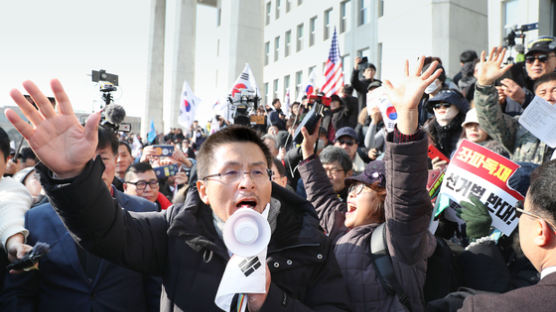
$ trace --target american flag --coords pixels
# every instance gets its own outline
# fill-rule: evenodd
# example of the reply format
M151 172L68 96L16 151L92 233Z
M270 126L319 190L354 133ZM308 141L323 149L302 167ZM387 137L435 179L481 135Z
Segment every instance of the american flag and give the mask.
M324 79L325 81L320 90L327 96L331 96L332 94L336 94L339 90L344 85L344 81L342 67L342 62L340 56L339 46L338 46L336 29L335 29L332 37L331 46L329 54L327 61L325 65L324 74Z

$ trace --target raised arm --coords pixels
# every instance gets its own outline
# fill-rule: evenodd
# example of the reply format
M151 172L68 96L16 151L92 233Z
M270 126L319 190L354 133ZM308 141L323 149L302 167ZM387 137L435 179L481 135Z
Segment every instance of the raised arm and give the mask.
M345 218L343 212L347 205L338 198L320 161L314 153L314 146L318 138L318 131L314 131L314 134L309 134L305 128L301 130L304 137L301 147L303 160L298 167L307 195L307 199L314 207L319 217L320 223L324 230L330 235L332 239L338 234L343 233L346 229L344 223ZM319 120L316 129L321 125Z
M409 74L409 62L405 63L405 77L399 85L395 88L389 80L385 82L390 98L398 113L398 122L394 133L388 136L385 154L386 176L386 185L387 193L385 203L385 211L387 235L387 241L392 259L411 265L430 256L435 246L432 237L428 231L428 226L432 211L432 206L426 189L427 173L427 140L425 135L418 127L418 104L425 88L440 75L441 70L435 70L439 63L435 62L425 71L421 74L425 57L420 57L416 72Z
M100 256L140 271L152 273L161 273L166 255L166 221L163 215L134 214L123 210L111 196L101 177L104 167L101 160L92 161L97 146L98 138L97 133L100 113L92 114L88 119L85 127L81 126L73 111L71 104L59 81L53 79L51 86L58 104L56 112L52 107L50 102L33 82L27 81L22 84L38 106L38 111L16 90L11 90L11 96L33 125L26 124L13 110L7 110L6 115L10 121L27 140L41 162L37 168L41 175L41 182L56 211L76 241L88 250Z
M501 66L505 53L505 49L498 48L493 48L487 60L484 50L481 54L481 60L478 66L477 77L477 81L474 99L475 105L480 126L495 140L499 142L512 154L515 147L515 138L518 127L518 121L510 116L503 113L502 109L498 102L498 92L494 86L494 82L501 77L513 64L509 64L502 67Z
M51 87L57 102L57 110L55 111L50 102L32 81L24 81L23 86L30 95L38 107L37 111L18 90L14 89L10 93L11 97L21 109L26 117L30 120L32 125L27 124L12 109L7 109L5 113L8 119L25 138L41 162L47 167L58 177L63 179L77 176L83 169L86 163L94 157L98 139L97 132L100 116L100 112L90 115L84 128L79 122L73 111L71 104L60 82L56 79L51 81Z

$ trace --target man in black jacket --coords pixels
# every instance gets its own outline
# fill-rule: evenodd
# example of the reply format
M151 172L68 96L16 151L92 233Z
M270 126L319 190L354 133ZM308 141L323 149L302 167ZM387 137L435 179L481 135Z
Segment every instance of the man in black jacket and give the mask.
M358 96L359 108L359 113L366 105L366 97L368 89L369 84L375 81L381 81L373 78L376 72L376 67L370 62L364 70L363 75L364 79L362 80L359 79L359 65L361 62L361 58L356 56L355 60L354 69L352 72L351 80L351 84L357 92Z
M40 169L42 182L57 212L78 243L88 250L111 261L138 271L163 276L163 290L160 311L220 311L213 301L230 254L222 241L222 225L238 208L245 207L261 212L270 204L268 219L272 232L267 254L266 275L266 292L258 294L247 294L248 311L349 311L346 287L328 240L321 231L314 210L310 204L280 187L273 186L268 172L271 161L269 150L255 132L245 127L228 127L208 137L198 154L197 170L199 178L195 188L190 188L184 206L173 206L164 212L137 214L122 210L99 181L104 167L99 159L93 160L96 131L100 117L99 113L93 114L83 128L72 111L71 105L59 81L53 79L51 86L59 104L59 111L55 112L47 99L32 82L25 82L24 87L38 104L40 112L35 110L16 89L11 92L12 97L35 127L27 124L11 109L5 115L32 145L43 165ZM65 151L61 157L59 150Z

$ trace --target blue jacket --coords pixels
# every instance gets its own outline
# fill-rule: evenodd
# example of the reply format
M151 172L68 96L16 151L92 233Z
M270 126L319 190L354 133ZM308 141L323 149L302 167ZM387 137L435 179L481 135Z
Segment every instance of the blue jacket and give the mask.
M1 298L0 310L5 311L159 311L161 279L142 274L116 265L100 258L96 270L96 275L92 280L88 277L80 262L78 245L74 241L71 236L50 204L44 204L28 211L25 217L25 228L29 229L28 244L33 245L38 241L45 242L50 245L50 251L39 261L39 269L16 275L10 275L6 278L5 289ZM156 211L156 206L147 200L134 196L130 196L116 190L114 195L119 204L127 210L139 212Z

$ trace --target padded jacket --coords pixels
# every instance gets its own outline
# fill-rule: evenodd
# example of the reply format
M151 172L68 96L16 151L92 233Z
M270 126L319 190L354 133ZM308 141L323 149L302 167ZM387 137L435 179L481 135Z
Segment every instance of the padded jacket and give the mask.
M385 156L387 193L385 203L386 235L388 248L392 259L394 272L409 299L412 311L424 311L424 297L423 290L426 274L426 261L436 249L436 241L428 229L432 211L431 202L425 187L427 179L427 140L425 134L421 140L404 143L392 143L392 135L388 135ZM407 311L395 295L388 294L381 284L374 267L370 251L370 239L373 231L379 224L368 224L349 229L344 226L346 204L337 198L318 158L304 161L299 167L300 173L307 191L307 199L315 206L322 226L334 242L334 252L348 285L348 289L355 311Z
M101 177L103 166L98 157L94 162L90 161L80 175L70 180L54 180L47 168L41 167L41 180L57 212L78 243L91 252L116 263L138 271L162 276L163 282L161 304L161 311L221 311L214 303L216 292L229 257L225 246L214 227L211 209L200 201L196 188L190 188L184 205L173 206L162 212L136 214L119 209L102 184ZM271 274L271 283L268 295L261 311L350 311L347 291L329 241L320 229L314 210L308 202L273 184L273 197L280 201L280 212L277 218L277 226L272 235L268 246L267 261Z

